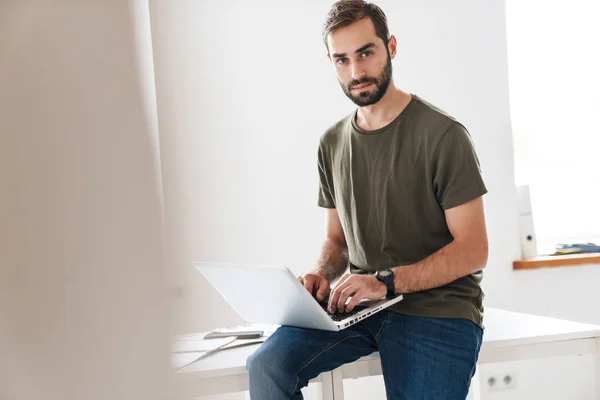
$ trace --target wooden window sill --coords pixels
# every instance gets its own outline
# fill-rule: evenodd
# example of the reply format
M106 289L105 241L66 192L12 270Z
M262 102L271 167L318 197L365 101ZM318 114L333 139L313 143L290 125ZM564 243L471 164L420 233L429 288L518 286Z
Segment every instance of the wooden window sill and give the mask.
M554 267L569 266L587 264L600 264L600 253L584 253L582 254L573 254L549 256L541 256L529 259L518 260L513 262L513 269L517 270L522 269L531 269L545 267Z

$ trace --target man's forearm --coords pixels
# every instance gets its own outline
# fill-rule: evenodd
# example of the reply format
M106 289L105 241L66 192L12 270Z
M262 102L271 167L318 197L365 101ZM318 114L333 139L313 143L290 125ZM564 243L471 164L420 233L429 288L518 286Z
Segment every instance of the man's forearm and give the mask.
M348 260L348 250L345 244L337 240L329 238L324 241L317 264L317 266L313 272L325 277L330 283L341 276L347 268Z
M484 268L487 261L487 246L482 246L478 248L474 248L468 243L454 241L439 250L423 260L415 264L393 268L395 279L395 288L398 293L408 293L420 291L443 286L457 279Z

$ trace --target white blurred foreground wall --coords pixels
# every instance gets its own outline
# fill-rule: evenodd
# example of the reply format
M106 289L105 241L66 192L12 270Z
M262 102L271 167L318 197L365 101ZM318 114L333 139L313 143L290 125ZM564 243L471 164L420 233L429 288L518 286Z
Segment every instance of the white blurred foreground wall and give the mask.
M149 399L167 398L169 318L166 293L165 255L160 166L157 149L158 138L153 93L148 6L144 1L95 1L91 2L3 0L0 9L0 399L88 400Z

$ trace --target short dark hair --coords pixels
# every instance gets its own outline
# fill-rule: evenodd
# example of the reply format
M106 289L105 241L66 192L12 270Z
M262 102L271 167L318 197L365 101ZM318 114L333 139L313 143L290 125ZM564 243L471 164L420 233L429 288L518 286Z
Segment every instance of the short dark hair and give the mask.
M381 8L375 4L367 2L363 0L340 0L332 5L326 17L322 33L325 44L327 47L327 38L330 33L339 28L345 27L366 18L370 18L375 28L376 35L386 44L388 43L389 32L387 24L387 17Z

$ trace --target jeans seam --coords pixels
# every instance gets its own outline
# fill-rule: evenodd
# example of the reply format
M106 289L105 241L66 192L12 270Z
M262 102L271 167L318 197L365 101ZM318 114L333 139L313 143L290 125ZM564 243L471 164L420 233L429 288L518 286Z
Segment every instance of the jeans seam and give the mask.
M384 363L381 363L382 373L386 395L386 399L389 400L391 399L391 394L389 390L389 383L387 378L386 369L383 364ZM383 332L384 327L389 324L389 320L390 320L392 313L393 312L389 312L386 316L386 317L381 326L378 332L375 337L376 342L377 341Z
M472 379L477 371L477 364L479 357L479 353L480 353L483 340L483 329L482 331L481 329L482 333L480 338L477 334L477 348L475 352L474 353L473 365L471 373L471 375L469 378L469 388L471 385ZM480 329L482 328L477 327Z
M388 312L383 322L380 327L379 331L377 333L374 337L375 341L377 341L381 335L385 326L389 323L391 312Z
M299 381L299 373L305 368L309 365L317 358L326 351L332 348L341 343L345 340L361 336L364 336L359 333L350 336L346 336L335 342L331 343L324 347L317 353L308 361L297 370L295 374L295 379L292 387L291 388L290 393L294 393L297 388Z
M384 382L384 386L386 394L386 399L389 400L391 399L391 396L389 391L388 382L387 378L386 369L381 361L380 362L381 364L382 374Z

